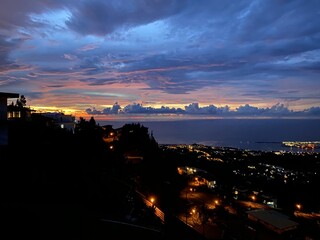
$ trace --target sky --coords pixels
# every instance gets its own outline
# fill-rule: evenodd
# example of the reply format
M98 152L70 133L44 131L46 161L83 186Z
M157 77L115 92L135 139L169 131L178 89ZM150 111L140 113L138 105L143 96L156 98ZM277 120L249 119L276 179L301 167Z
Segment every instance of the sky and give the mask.
M129 116L141 116L157 118L228 116L296 116L311 117L320 116L320 0L231 0L227 1L209 0L46 0L39 1L13 0L1 0L0 17L0 92L14 92L26 97L28 106L38 111L60 111L78 116L94 116L100 119L125 118Z

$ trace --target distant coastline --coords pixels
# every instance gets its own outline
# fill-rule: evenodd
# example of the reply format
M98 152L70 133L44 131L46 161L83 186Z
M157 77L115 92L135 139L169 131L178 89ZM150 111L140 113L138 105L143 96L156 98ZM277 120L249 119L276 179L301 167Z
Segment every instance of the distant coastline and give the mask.
M148 128L159 144L191 144L195 143L209 146L228 147L261 151L313 151L320 152L320 148L309 149L305 149L294 147L283 146L283 142L315 142L319 141L320 131L320 119L203 119L205 120L151 121L134 121L130 120L126 121L100 121L100 125L111 125L115 128L121 127L126 123L139 122Z
M268 142L260 141L255 143L270 144L281 144L286 147L291 148L305 149L309 149L310 150L315 149L320 147L320 141L291 141L273 142Z
M311 150L318 149L320 145L320 141L286 141L281 143L287 147L293 148L306 149Z

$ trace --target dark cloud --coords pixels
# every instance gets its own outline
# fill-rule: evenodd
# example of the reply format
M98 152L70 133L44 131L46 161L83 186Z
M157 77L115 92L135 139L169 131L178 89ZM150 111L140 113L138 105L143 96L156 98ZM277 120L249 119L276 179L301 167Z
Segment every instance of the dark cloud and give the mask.
M313 107L306 109L302 112L305 113L307 115L309 115L320 116L320 107Z
M65 6L70 6L66 1L60 0L33 1L17 0L1 0L0 17L0 29L10 30L15 29L19 27L37 27L38 25L30 19L30 14L34 13L35 14L62 8Z
M268 42L286 39L297 39L301 37L318 35L319 33L318 27L319 23L312 22L319 16L318 10L320 6L320 2L316 0L312 0L307 2L302 0L286 1L271 0L269 1L251 1L252 3L248 9L246 16L244 16L239 29L240 35L240 39L248 41L256 40L270 41Z
M62 88L66 86L64 85L49 85L46 87L53 88Z
M246 105L238 107L236 110L237 113L241 115L254 115L262 113L264 110L265 109L260 109L257 107L251 106L248 104L246 104Z
M217 107L213 105L206 106L202 107L199 106L199 103L193 103L185 107L185 113L190 114L202 115L202 114L206 115L207 114L211 115L212 113L213 115L220 114L227 114L231 111L230 110L229 106L221 107Z
M43 92L29 91L25 91L22 93L26 96L28 96L27 100L29 101L30 100L39 99L43 99L44 95L44 93Z
M121 109L120 105L116 102L111 108L106 108L102 110L103 114L118 114L120 109Z
M248 105L250 104L246 104L237 108L235 112L240 115L253 116L261 115L264 116L272 116L291 115L289 114L294 112L293 111L288 109L284 104L276 103L278 104L274 105L270 108L260 108L253 106Z
M171 108L162 106L161 108L145 107L138 103L134 103L128 105L123 108L123 113L130 114L172 114L172 113L176 114L183 113L183 111L179 108Z
M319 88L320 50L320 0L258 0L254 1L248 0L229 1L209 0L194 1L190 0L109 0L86 0L76 1L48 0L44 1L2 0L0 14L0 85L9 90L21 85L21 89L33 88L27 84L38 83L45 79L46 83L41 86L37 85L36 93L44 86L64 90L62 86L68 89L68 80L79 81L85 86L92 88L117 83L132 85L138 83L136 96L149 95L156 99L159 92L163 96L170 93L170 99L177 94L176 102L186 104L180 101L182 95L189 101L199 101L196 97L187 95L201 93L202 89L213 91L227 89L231 99L236 99L237 103L280 101L308 105L320 102L315 90ZM87 109L95 114L142 113L149 113L224 114L253 115L270 114L295 114L282 105L261 109L248 104L240 106L234 111L212 105L202 107L197 103L193 103L182 109L164 107L159 109L149 108L137 103L122 108L118 105L103 110ZM309 109L305 114L318 111L316 109Z
M9 56L10 52L14 49L19 45L20 41L16 40L8 40L5 36L1 36L0 34L0 73L2 69L3 70L6 70L12 67L13 62L9 60Z
M172 108L163 106L159 108L150 107L146 107L139 103L135 103L127 105L122 108L117 102L110 108L106 108L102 110L92 109L90 108L86 109L86 112L91 115L98 115L121 114L181 114L199 116L210 116L233 117L237 117L241 116L250 117L305 117L320 116L320 107L313 107L299 111L295 111L291 110L283 104L279 103L276 104L271 107L263 108L252 106L248 104L242 105L235 109L236 110L231 110L228 105L222 107L218 107L214 105L210 105L201 107L200 108L199 103L192 103L184 107L184 109L178 108Z
M170 0L165 0L161 1L155 0L139 0L135 1L117 0L104 1L95 0L91 1L83 1L78 8L72 10L72 17L67 23L70 29L85 35L89 34L103 36L111 33L117 29L122 28L127 29L134 26L138 26L142 24L147 24L167 17L177 13L180 8L178 1Z
M94 108L93 109L89 108L85 110L88 114L93 115L100 115L103 113L101 111L97 110Z

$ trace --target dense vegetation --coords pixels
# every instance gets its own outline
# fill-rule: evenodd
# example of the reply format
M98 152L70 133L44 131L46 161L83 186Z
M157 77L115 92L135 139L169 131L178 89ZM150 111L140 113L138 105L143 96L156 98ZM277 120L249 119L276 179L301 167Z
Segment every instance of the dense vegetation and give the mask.
M1 165L2 213L1 217L7 224L8 229L19 228L27 232L43 234L54 231L53 235L60 234L64 231L71 235L76 234L86 235L97 234L101 218L108 218L118 219L125 216L132 209L138 211L139 207L132 207L127 199L133 189L139 191L146 196L153 194L157 196L157 202L165 209L173 209L174 207L164 206L175 202L170 200L177 194L171 194L174 188L169 185L175 183L176 173L172 164L162 158L157 142L144 126L139 124L127 124L122 127L120 137L113 142L114 148L110 149L103 139L106 129L113 130L98 125L92 117L89 121L81 117L77 123L73 132L61 128L49 119L40 115L33 114L31 119L17 119L9 122L9 146L1 148ZM135 216L139 216L138 223L144 225L153 223L155 218L146 212L139 212ZM139 164L128 163L125 158L125 154L133 152L140 155L144 158ZM24 220L23 222L17 221L21 216Z

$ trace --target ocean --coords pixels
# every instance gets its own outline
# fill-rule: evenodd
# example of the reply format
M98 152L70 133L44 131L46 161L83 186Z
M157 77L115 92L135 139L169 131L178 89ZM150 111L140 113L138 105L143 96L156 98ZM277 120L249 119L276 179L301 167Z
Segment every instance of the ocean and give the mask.
M191 144L195 143L218 147L229 147L252 150L263 151L278 151L282 150L287 151L313 151L320 152L319 148L312 150L303 150L299 148L292 148L286 147L281 144L284 141L320 141L320 119L205 119L201 120L187 120L139 121L97 121L101 126L106 125L111 125L116 129L127 123L139 123L148 128L150 134L152 133L154 137L159 144Z

